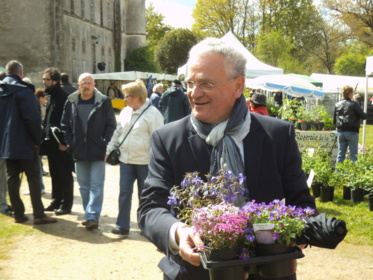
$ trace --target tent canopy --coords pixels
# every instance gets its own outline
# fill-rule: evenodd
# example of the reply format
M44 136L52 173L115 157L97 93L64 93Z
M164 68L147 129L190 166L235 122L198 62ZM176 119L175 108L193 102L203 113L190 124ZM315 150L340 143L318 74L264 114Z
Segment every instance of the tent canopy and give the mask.
M170 81L175 79L178 78L174 75L156 73L152 73L135 71L128 71L124 72L103 73L99 74L92 74L95 80L107 80L128 81L133 81L137 79L147 79L152 76L152 79L162 80L166 80Z
M305 75L291 73L286 75L289 75L294 76L304 79L312 84L317 87L321 88L323 87L323 83L322 82L315 79L309 76Z
M246 86L250 88L257 89L272 91L280 91L284 93L293 97L303 97L307 99L324 99L324 93L317 87L305 79L296 75L266 75L252 79L246 79Z
M366 77L347 76L337 75L326 74L322 74L312 73L311 77L323 83L323 91L327 93L341 93L344 86L348 85L354 88L357 93L364 93L366 85ZM373 94L373 78L369 78L369 85L368 92Z
M247 60L245 78L253 78L265 75L282 74L284 73L283 69L271 66L264 63L259 60L248 50L247 50L231 31L227 32L222 38L222 40L228 43L236 48L244 55ZM183 75L187 76L188 68L186 64L178 68L178 76Z

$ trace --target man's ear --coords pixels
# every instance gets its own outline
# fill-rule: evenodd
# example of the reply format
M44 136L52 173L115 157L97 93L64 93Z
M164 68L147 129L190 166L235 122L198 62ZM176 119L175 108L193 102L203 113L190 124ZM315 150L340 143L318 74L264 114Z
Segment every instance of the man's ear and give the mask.
M235 89L235 93L237 97L240 97L244 90L245 86L245 78L244 76L240 76L235 79L235 83L234 87Z

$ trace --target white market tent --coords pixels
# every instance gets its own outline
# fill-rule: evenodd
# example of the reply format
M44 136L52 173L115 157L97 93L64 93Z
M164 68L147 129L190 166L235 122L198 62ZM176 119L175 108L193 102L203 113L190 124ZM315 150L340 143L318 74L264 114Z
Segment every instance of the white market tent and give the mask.
M175 75L171 75L162 73L152 73L136 71L127 71L125 72L116 72L108 73L92 74L95 80L108 80L129 81L133 81L137 79L147 79L151 76L153 79L162 80L167 80L171 81L177 78Z
M341 93L344 86L348 85L353 87L357 93L361 93L365 92L366 86L366 77L347 76L337 75L325 74L321 74L313 73L310 77L323 83L322 90L326 93ZM368 89L369 93L373 93L373 78L369 78L369 83L371 87Z
M261 76L266 75L285 74L284 73L283 69L271 66L266 64L262 62L258 59L248 50L247 50L231 31L227 32L221 39L227 42L231 45L235 46L245 56L247 60L245 77L250 79ZM187 76L188 70L187 64L186 64L178 68L178 76L183 75Z
M369 84L371 87L372 85L373 80L368 78L370 77L373 77L373 56L371 56L366 58L366 76L365 80L366 80L365 86L364 103L364 112L367 113L368 100ZM362 145L364 148L365 144L366 134L366 130L367 120L363 120L363 124L362 141Z

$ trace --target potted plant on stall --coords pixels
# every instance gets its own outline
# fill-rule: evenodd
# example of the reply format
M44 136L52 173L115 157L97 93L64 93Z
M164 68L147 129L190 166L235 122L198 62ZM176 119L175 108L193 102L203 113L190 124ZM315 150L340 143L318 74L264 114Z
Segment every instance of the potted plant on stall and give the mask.
M316 116L317 129L319 130L323 130L324 128L325 127L329 129L332 129L334 125L333 124L333 119L330 113L326 110L325 106L321 105L317 105L314 111L314 115Z
M293 109L292 105L291 100L287 99L284 99L283 105L279 110L279 114L281 117L281 119L285 120L294 124L295 126L297 118Z
M338 184L340 188L341 187L342 187L343 197L344 200L350 200L351 198L351 183L354 177L354 175L351 171L354 163L351 160L347 159L340 163L336 163L336 167L332 177L334 177L332 182L330 183L333 184ZM336 181L341 181L339 182L334 182Z
M331 175L333 171L330 161L330 157L326 151L322 149L318 149L316 154L315 155L316 158L313 169L315 173L315 177L314 178L315 182L319 183L320 185L320 201L322 202L326 202L333 201L334 199L334 187L330 186L329 187L329 182Z

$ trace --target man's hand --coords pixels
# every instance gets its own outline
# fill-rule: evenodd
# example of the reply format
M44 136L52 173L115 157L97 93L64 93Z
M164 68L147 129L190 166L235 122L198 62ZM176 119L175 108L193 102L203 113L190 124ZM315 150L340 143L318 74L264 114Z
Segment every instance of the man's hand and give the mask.
M67 150L69 148L67 146L63 145L60 144L59 146L59 150L63 152Z
M179 245L179 254L182 258L184 260L188 262L193 265L198 266L200 265L200 257L198 253L195 251L196 246L197 248L201 245L203 245L203 243L198 234L194 234L192 228L188 226L179 226L176 230L175 235L176 241Z

